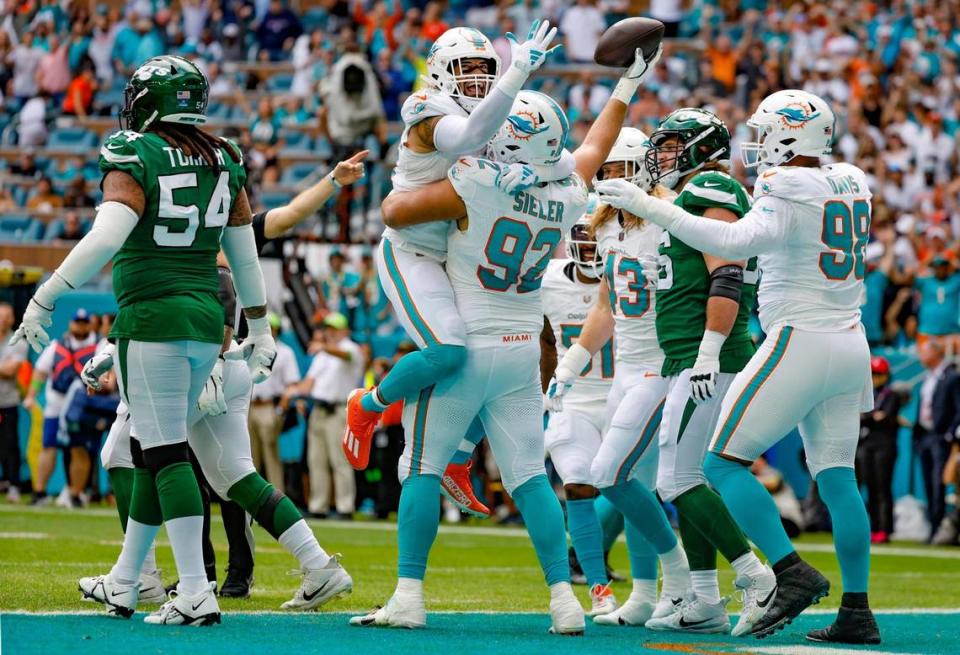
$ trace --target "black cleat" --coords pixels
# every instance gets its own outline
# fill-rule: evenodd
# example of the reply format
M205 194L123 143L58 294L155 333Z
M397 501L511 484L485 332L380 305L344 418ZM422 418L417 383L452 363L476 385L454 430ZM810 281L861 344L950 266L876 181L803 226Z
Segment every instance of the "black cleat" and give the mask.
M834 623L825 628L812 630L807 635L808 640L816 642L826 642L852 644L881 644L880 632L874 616L869 608L859 609L841 607Z
M777 574L777 592L771 605L764 616L753 626L752 634L759 638L764 638L783 628L807 608L817 603L829 594L830 582L814 568L800 559L794 564Z
M228 568L226 578L219 591L219 596L233 598L247 598L250 594L250 590L253 585L254 580L252 572L242 571L238 569Z

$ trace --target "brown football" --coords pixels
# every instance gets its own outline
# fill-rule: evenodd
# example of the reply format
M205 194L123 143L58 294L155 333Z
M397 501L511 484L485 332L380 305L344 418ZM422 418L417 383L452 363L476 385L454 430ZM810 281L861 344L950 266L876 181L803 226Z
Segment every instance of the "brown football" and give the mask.
M664 31L664 24L655 19L644 17L633 17L621 20L610 27L602 34L595 51L594 60L597 64L608 67L621 68L628 67L633 63L636 49L641 48L646 59L654 54L662 40Z

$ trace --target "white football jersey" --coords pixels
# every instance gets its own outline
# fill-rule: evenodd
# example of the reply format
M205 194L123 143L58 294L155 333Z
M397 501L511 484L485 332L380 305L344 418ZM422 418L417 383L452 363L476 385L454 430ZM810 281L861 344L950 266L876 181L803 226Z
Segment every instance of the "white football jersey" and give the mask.
M548 265L542 284L543 312L549 322L555 337L558 362L568 349L579 337L589 312L596 302L600 285L580 282L576 276L576 266L571 259L553 259ZM614 374L614 340L610 339L593 357L590 364L581 374L574 385L564 397L564 402L605 403L611 387Z
M844 330L860 322L860 308L864 298L865 248L869 235L872 196L864 172L850 164L838 163L816 168L780 166L764 171L755 184L753 213L762 221L772 220L777 236L775 248L759 254L759 266L762 272L758 295L760 321L765 332L783 324L814 331Z
M426 118L445 115L468 116L467 112L449 96L432 90L426 90L409 96L402 106L401 115L405 127L400 139L398 161L392 176L392 187L400 192L414 190L443 179L456 158L441 153L435 150L428 153L417 153L405 146L410 128ZM445 256L450 223L445 221L421 224L400 229L386 228L383 235L397 247L433 256L442 260Z
M664 356L657 339L655 302L656 290L646 281L639 258L643 256L657 257L662 228L646 221L641 227L628 230L623 229L617 219L608 221L598 229L597 239L599 251L604 261L604 277L608 286L611 310L615 320L616 360L657 369L661 368Z
M563 180L537 186L512 196L496 190L494 182L501 165L488 160L464 156L449 170L448 177L469 210L465 229L451 231L448 241L447 273L454 289L458 311L465 323L468 334L493 335L528 333L539 335L543 324L541 289L542 278L555 250L573 225L584 212L587 204L587 185L575 174Z

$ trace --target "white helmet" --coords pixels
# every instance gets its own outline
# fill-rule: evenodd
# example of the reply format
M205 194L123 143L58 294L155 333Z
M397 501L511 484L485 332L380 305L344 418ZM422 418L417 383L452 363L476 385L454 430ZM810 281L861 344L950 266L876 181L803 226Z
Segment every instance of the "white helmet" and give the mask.
M649 140L645 133L639 129L631 127L623 127L604 164L623 163L624 167L624 178L649 192L653 186L652 178L645 164L646 153L649 148ZM603 166L597 172L594 182L604 179Z
M477 29L463 27L448 29L433 44L426 59L427 73L423 78L428 85L450 96L468 112L472 111L493 88L498 78L501 62L489 39ZM487 59L488 63L486 74L462 74L462 61L468 59ZM463 91L468 85L475 87L473 94L467 94Z
M568 257L574 262L582 274L591 279L597 279L601 278L603 263L595 237L591 236L589 228L591 215L596 208L595 194L589 194L594 198L593 209L589 207L586 213L582 215L572 227L566 239L566 249Z
M569 122L564 112L554 100L545 94L534 91L520 91L515 99L508 117L491 141L489 146L496 161L507 163L520 163L540 165L553 165L559 160L565 146L569 132Z
M804 156L818 157L830 154L833 142L835 117L828 103L819 97L803 90L784 90L769 95L760 104L755 112L745 123L757 131L757 141L741 143L741 155L745 167L750 168L756 166L761 170L785 164L795 157Z

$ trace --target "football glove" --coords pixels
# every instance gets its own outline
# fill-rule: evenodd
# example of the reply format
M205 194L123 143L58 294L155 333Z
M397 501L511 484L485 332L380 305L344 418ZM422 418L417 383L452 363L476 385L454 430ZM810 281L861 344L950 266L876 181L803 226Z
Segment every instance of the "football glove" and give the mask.
M537 70L551 54L556 54L562 48L560 44L548 49L551 42L557 34L557 27L551 29L549 21L542 21L538 19L533 22L528 32L527 39L523 43L519 42L514 34L510 32L506 33L505 37L510 44L511 52L511 66L516 68L528 75Z
M663 47L662 42L658 47L657 51L650 57L645 59L640 48L636 50L634 61L632 65L626 69L622 77L633 80L640 84L656 66L662 55Z
M498 189L507 194L512 196L540 183L539 177L533 168L527 164L517 163L505 165L501 164L501 169L495 179L495 185Z
M567 351L563 358L558 363L553 376L548 386L546 395L545 404L549 411L559 412L563 411L563 397L573 385L578 376L589 363L592 357L589 351L578 343L574 343Z
M706 330L701 341L697 358L690 374L690 384L691 388L690 395L696 404L701 404L710 400L715 394L720 371L719 355L726 338L723 334L714 331Z
M197 401L198 408L201 414L209 416L217 416L226 413L227 409L227 405L224 391L223 370L223 359L218 357Z
M257 384L269 378L276 358L277 350L267 319L265 317L254 319L248 319L249 335L239 345L233 346L222 355L225 360L242 360L246 362L251 373L253 383Z
M54 307L47 308L40 304L35 298L31 298L23 316L21 323L12 336L9 343L13 345L25 340L38 354L50 343L50 338L45 329L51 325L52 321L51 317Z
M637 216L646 217L646 206L651 197L642 189L636 185L622 178L598 181L595 185L595 189L598 195L598 202L610 205L618 209L623 209Z
M114 363L113 359L114 349L114 345L110 344L97 353L86 362L80 374L80 378L86 387L96 392L100 391L102 387L100 381L101 377L113 368Z
M659 262L658 257L648 254L643 254L638 257L641 266L642 274L652 289L656 289L660 280L659 271Z

